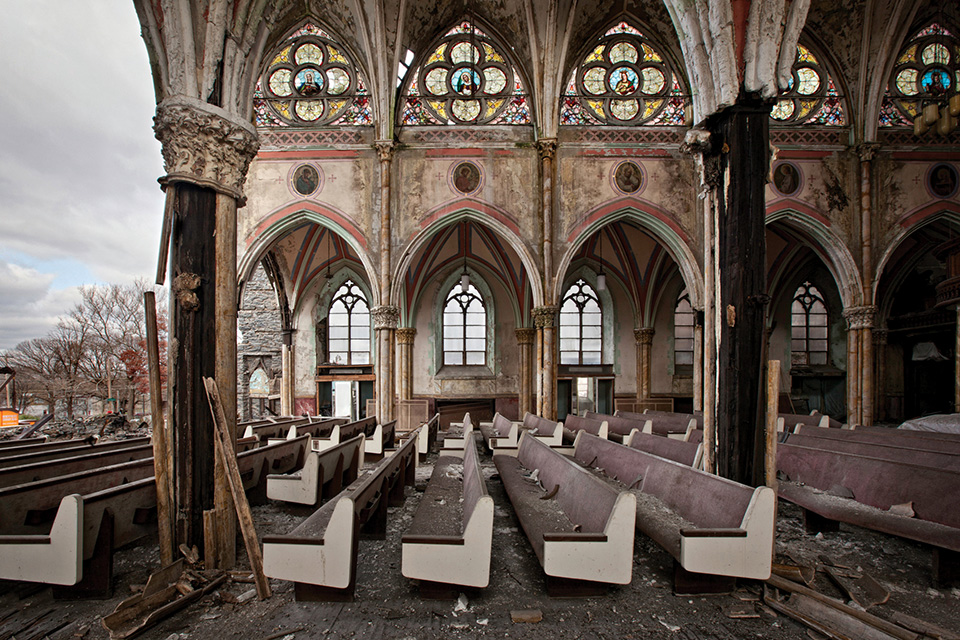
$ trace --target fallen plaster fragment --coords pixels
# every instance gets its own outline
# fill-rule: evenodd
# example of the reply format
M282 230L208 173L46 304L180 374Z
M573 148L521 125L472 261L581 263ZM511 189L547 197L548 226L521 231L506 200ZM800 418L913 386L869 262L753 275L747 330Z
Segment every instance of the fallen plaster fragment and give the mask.
M511 610L511 618L514 623L539 623L542 619L542 612L538 609L526 609L522 610Z

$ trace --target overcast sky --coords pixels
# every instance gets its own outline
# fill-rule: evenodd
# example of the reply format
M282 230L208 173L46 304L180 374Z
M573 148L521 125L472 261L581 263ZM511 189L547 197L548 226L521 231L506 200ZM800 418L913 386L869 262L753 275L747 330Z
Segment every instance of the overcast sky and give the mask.
M164 197L156 181L163 172L159 141L155 140L152 129L155 101L149 64L132 0L0 0L4 16L0 23L0 279L0 351L13 347L21 341L44 335L77 300L77 287L84 284L129 283L138 277L151 281L155 274Z

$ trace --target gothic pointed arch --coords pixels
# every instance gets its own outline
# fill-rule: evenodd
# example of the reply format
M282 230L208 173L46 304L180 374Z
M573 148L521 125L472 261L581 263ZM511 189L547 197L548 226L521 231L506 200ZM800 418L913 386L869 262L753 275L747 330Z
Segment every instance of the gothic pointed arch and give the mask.
M436 125L528 125L532 123L531 103L528 97L527 83L519 66L507 47L476 22L476 17L466 17L432 43L416 61L414 71L407 73L398 104L397 126Z
M690 117L689 91L682 74L665 53L666 49L624 18L608 28L581 53L577 65L568 77L560 106L560 125L685 125Z
M364 76L353 57L345 47L314 21L307 21L289 32L274 49L264 56L264 65L254 91L254 106L255 122L258 127L286 127L355 126L371 125L373 118L370 96Z
M841 127L849 124L840 84L829 67L826 55L807 37L802 37L796 48L797 53L791 68L787 89L781 90L771 112L771 124L775 126L810 126Z

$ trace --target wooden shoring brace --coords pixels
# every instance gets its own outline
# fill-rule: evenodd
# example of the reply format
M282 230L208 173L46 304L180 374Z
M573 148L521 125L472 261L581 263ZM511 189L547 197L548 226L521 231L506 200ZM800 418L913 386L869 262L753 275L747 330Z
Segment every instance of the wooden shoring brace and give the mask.
M238 467L234 447L227 429L225 415L216 383L212 378L204 377L203 380L214 424L215 435L214 439L216 455L227 472L227 479L237 513L247 553L251 564L258 596L261 600L269 598L272 594L268 579L263 570L263 559L249 504L246 497Z
M158 530L161 564L165 566L173 563L176 553L174 537L172 466L162 403L162 388L160 372L159 343L155 295L153 291L144 291L145 320L147 337L148 373L151 401L152 431L152 441L154 456L154 472L156 483Z

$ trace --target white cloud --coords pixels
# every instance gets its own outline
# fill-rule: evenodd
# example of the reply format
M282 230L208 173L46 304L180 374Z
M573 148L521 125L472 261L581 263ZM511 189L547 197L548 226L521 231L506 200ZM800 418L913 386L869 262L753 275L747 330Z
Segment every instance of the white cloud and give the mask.
M52 289L51 284L55 276L9 262L0 259L0 351L13 348L22 341L45 336L56 324L60 316L65 315L80 299L79 290L74 287L63 289Z

